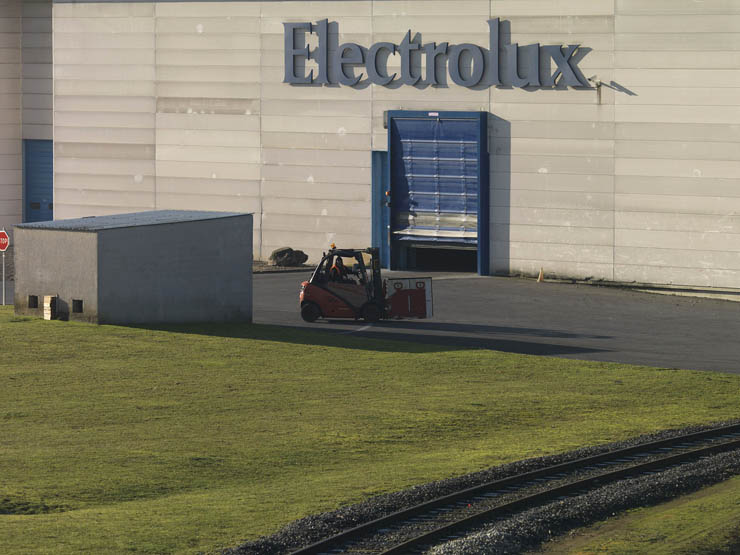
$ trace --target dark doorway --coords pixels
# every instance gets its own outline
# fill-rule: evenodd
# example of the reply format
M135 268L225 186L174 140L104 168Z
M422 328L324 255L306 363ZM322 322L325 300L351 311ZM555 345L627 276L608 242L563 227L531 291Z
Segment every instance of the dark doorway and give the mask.
M478 266L478 254L476 249L467 248L461 249L455 248L423 247L407 247L407 269L417 271L469 272L473 273L477 272Z

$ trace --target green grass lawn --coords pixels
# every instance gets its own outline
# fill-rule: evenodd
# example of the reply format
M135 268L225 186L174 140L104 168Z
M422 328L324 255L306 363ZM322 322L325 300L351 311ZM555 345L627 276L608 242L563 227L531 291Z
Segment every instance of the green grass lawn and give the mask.
M656 369L357 338L278 327L213 325L152 329L91 325L14 318L11 307L0 307L0 514L2 553L146 553L214 551L272 531L293 519L378 494L527 457L552 453L667 428L740 417L740 376Z

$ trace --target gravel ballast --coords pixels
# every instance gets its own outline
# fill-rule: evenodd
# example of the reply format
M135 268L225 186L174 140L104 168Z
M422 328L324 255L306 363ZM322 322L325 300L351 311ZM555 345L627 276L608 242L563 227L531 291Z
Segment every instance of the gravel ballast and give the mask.
M512 554L535 548L543 542L577 527L586 526L613 516L622 511L639 506L653 505L727 479L740 472L740 449L710 457L656 474L652 474L613 483L580 496L563 500L521 513L515 517L498 523L482 531L437 547L429 552L435 555L484 554Z
M477 485L557 464L639 444L666 439L711 428L738 423L734 421L667 431L641 436L625 441L584 448L553 456L534 458L515 462L466 475L420 485L398 492L383 495L329 512L309 516L291 523L276 533L223 551L227 555L258 554L283 554L310 544L345 530L431 499ZM639 494L626 494L618 484L601 488L598 492L614 486L614 493L591 499L594 507L587 506L577 514L566 513L565 508L553 503L552 513L562 518L543 528L548 534L542 535L538 522L546 522L545 516L534 517L532 526L525 527L527 534L511 540L521 545L535 545L555 535L582 524L580 519L601 511L605 514L601 519L622 510L662 500L718 482L740 471L740 453L733 456L720 454L716 459L729 456L729 461L717 466L704 461L669 471L666 475L685 469L686 480L677 480L673 486L657 486L657 474L647 479L635 479L635 489ZM484 538L480 538L471 552L479 552ZM649 501L654 487L657 501ZM699 472L702 466L712 467L703 473ZM494 541L498 533L493 531L494 537L487 541ZM691 478L691 472L698 472L697 477ZM569 508L571 499L564 502ZM596 495L596 491L583 497ZM695 471L688 468L700 467ZM464 546L454 549L468 549ZM449 553L461 551L444 551ZM541 508L532 511L545 510Z

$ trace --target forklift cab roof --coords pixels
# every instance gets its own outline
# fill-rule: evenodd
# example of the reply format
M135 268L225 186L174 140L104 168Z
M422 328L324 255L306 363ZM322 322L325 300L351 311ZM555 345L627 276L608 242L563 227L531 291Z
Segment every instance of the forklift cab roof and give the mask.
M362 254L371 254L370 249L331 249L323 256L337 256L351 258L356 257Z

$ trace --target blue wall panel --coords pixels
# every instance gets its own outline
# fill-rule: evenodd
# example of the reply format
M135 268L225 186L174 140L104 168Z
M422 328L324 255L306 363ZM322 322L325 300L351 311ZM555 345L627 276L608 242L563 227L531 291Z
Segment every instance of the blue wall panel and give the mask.
M24 222L48 221L53 219L53 140L24 140Z
M381 267L390 268L390 203L386 193L391 190L388 176L388 154L384 151L372 151L372 246L380 249Z

